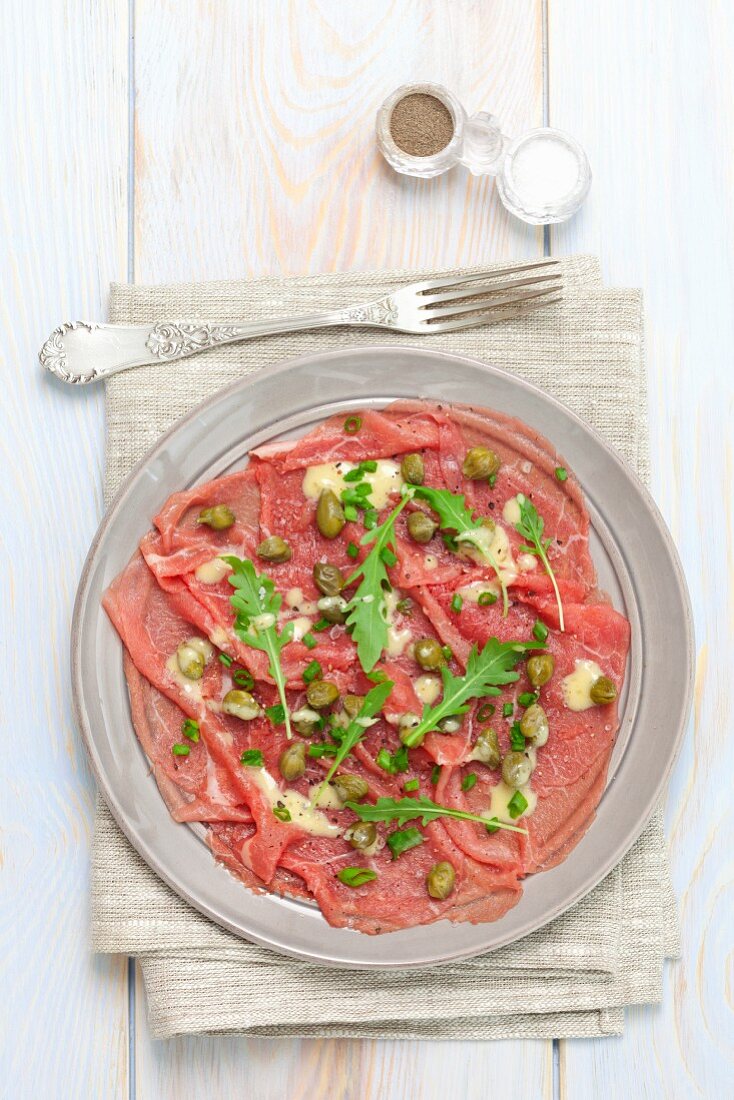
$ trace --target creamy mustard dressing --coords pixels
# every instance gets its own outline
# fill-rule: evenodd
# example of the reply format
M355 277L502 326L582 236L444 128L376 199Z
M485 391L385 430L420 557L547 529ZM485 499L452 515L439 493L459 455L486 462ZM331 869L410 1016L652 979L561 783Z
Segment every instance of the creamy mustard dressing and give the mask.
M201 583L208 585L216 584L222 581L231 571L231 566L220 557L216 557L202 564L195 571L195 577Z
M229 637L226 631L221 626L216 626L211 632L209 636L211 643L218 648L221 649L225 648L229 643Z
M537 568L538 562L537 558L532 554L524 553L519 555L517 562L519 567L522 572L531 572Z
M425 569L431 571L436 569L440 563L438 559L434 554L426 553L423 558L423 564Z
M332 824L321 811L311 806L307 797L290 788L282 791L273 776L264 768L251 769L254 780L274 807L280 802L288 809L293 824L311 835L318 836L335 837L341 834L341 826Z
M590 696L590 690L597 679L604 674L596 662L586 659L576 659L575 664L575 670L560 681L565 705L571 711L582 711L594 706Z
M412 630L407 626L399 630L395 623L396 610L400 595L394 589L384 594L384 613L388 628L388 638L385 651L389 657L396 657L401 655L412 638Z
M461 537L457 539L460 545L462 554L474 561L481 564L494 563L506 585L510 584L517 578L517 570L507 533L498 523L493 530L488 527L483 527L471 532L471 537Z
M521 521L521 515L520 504L516 495L507 500L503 508L503 517L504 521L514 527L518 523Z
M413 682L413 688L419 700L425 705L431 706L435 703L442 691L442 682L439 676L424 674L417 677Z
M465 602L478 603L480 595L485 592L491 592L496 594L497 586L495 582L480 581L476 581L457 589L457 594L460 595Z
M319 790L319 785L312 786L309 790L309 799L317 808L336 810L342 810L344 805L336 789L328 783L323 789L317 800L314 801Z
M356 468L356 464L345 462L319 464L307 468L302 485L303 494L308 498L316 500L324 489L331 489L338 497L341 492L350 486L354 488L355 483L344 482L344 475ZM399 464L391 460L383 459L377 461L377 469L373 472L365 472L362 480L370 484L371 488L370 499L372 506L379 510L386 506L391 495L399 492L403 482Z
M297 613L305 615L315 615L318 609L315 602L309 600L304 594L301 588L295 587L288 590L285 596L285 603L288 608Z
M293 633L292 637L293 641L301 641L304 636L309 632L313 624L313 620L305 616L302 616L290 621L293 621Z
M528 802L528 808L517 818L512 818L507 806L517 790L501 781L492 789L491 794L490 809L481 815L489 818L496 817L500 821L507 824L518 824L522 819L531 815L535 810L537 803L537 795L529 785L519 788L520 792Z
M199 637L192 637L187 640L186 644L197 651L203 656L205 661L207 661L213 656L214 648L212 644L206 639Z

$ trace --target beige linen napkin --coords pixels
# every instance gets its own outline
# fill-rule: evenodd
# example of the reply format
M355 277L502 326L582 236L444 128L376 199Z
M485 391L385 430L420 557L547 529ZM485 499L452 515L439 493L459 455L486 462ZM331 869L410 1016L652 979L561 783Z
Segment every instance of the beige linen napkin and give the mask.
M489 1039L515 1037L552 1038L620 1034L626 1005L660 1000L664 959L678 952L677 916L659 810L627 857L594 891L561 918L515 944L479 958L426 971L373 973L336 971L291 960L236 938L194 911L155 876L128 843L100 799L93 846L92 927L94 949L140 957L153 1036L204 1032L283 1036ZM641 294L636 290L603 288L596 259L576 256L564 262L567 291L563 303L521 321L421 339L420 345L465 354L499 365L539 385L566 403L611 442L643 479L649 474ZM107 500L111 498L130 468L172 423L221 386L283 359L342 346L411 342L403 336L374 330L345 329L280 335L213 350L171 367L139 368L107 382ZM253 319L339 307L375 297L426 273L383 272L159 287L113 286L110 307L111 321L125 323L190 316L202 319Z

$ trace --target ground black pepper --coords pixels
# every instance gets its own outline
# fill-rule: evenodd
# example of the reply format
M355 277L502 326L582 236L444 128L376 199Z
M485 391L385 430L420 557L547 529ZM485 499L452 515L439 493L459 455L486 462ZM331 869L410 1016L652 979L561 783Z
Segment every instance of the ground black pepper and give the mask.
M447 146L454 134L454 126L451 114L447 107L435 96L424 93L410 93L400 100L392 110L389 126L390 133L396 145L404 152L411 156L424 157L435 155Z

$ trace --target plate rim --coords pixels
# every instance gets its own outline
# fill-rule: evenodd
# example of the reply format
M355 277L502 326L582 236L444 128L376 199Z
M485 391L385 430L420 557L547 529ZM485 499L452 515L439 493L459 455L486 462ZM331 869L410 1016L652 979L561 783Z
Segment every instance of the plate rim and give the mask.
M504 947L542 928L570 909L597 887L631 849L650 820L666 786L679 755L690 716L695 684L695 640L691 599L677 547L661 513L647 486L606 440L570 407L541 387L508 370L473 357L409 344L346 345L337 349L317 351L274 364L237 379L220 388L171 425L128 472L104 512L85 559L74 602L71 629L70 663L73 712L98 789L119 828L146 863L179 897L217 925L246 940L293 958L335 968L367 970L423 969L444 965ZM665 764L633 826L609 852L586 881L539 919L494 940L491 944L449 952L424 961L342 961L267 939L234 924L184 887L168 871L152 846L132 828L119 806L99 760L89 717L83 704L82 651L84 614L98 548L149 463L175 434L188 429L200 415L235 393L246 392L266 375L273 376L317 364L336 364L347 355L371 358L402 353L476 368L491 376L507 380L553 406L590 437L627 479L633 482L668 553L674 580L684 611L680 643L687 670L684 695ZM375 938L384 942L395 933L387 933ZM418 391L413 400L427 400ZM610 789L608 780L602 796ZM318 415L319 402L312 409ZM492 922L487 923L488 928L498 927Z

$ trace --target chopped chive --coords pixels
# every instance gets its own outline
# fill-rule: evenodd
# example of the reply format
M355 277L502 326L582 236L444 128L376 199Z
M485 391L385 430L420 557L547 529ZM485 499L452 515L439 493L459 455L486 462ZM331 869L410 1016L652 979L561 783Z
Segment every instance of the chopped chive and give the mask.
M397 562L397 557L393 551L389 547L385 546L380 551L380 557L384 564L390 567L394 566Z
M419 779L416 778L405 781L404 786L404 790L407 792L414 791L419 789L420 784Z
M174 743L172 747L172 751L173 755L180 756L188 756L190 752L190 746L182 743Z
M488 480L488 484L490 488L494 488L496 483L497 475L498 474L494 473L489 476Z
M354 888L358 887L374 880L377 878L377 872L368 868L354 867L346 867L338 872L337 876L341 882L347 886Z
M344 422L343 429L347 434L356 434L360 429L362 425L362 418L358 416L353 415L346 418Z
M469 791L474 787L477 781L477 777L476 773L470 773L463 777L461 784L462 791Z
M525 738L518 722L514 722L510 729L510 742L512 750L516 752L522 752L525 748Z
M218 658L219 660L225 667L230 668L233 662L233 660L228 654L224 653L219 653Z
M517 789L508 803L508 811L512 819L519 817L528 807L529 804L522 792Z
M502 710L503 717L507 718L512 716L514 711L513 703L504 703Z
M359 468L364 471L373 473L377 471L378 467L378 462L375 460L365 460L360 463Z
M445 660L450 661L453 657L453 651L451 647L447 645L440 647Z
M361 481L364 475L362 468L358 466L354 469L347 472L343 477L343 481L346 483L356 482Z
M245 751L241 754L240 763L245 766L252 767L264 767L264 759L262 751L258 749L250 749Z
M393 860L397 859L400 855L407 851L424 843L424 836L417 827L412 827L402 830L396 830L387 836L386 842L391 851Z
M479 707L476 713L476 719L480 722L486 722L494 715L496 708L495 704L485 703Z
M396 773L401 773L407 771L409 766L408 751L408 747L404 745L392 756L392 765Z
M363 497L367 496L371 493L372 489L372 485L368 482L362 482L356 486L354 491L357 497Z
M563 467L555 467L555 475L559 482L564 482L567 480L568 475L567 470Z
M383 748L379 750L379 751L375 759L377 765L384 770L390 772L392 769L392 759L391 755L387 749Z
M358 519L358 513L357 509L354 505L350 504L345 504L343 509L345 518L347 521L354 522Z
M321 678L322 674L322 668L320 664L317 660L312 660L306 667L303 672L302 677L305 683L310 683L315 680Z
M328 620L322 618L314 624L312 629L317 632L322 632L329 628L330 624Z
M359 548L354 542L350 541L347 546L346 551L347 555L352 559L356 559L359 554Z
M285 721L285 708L280 704L276 704L265 708L265 712L268 718L273 725L283 725Z
M540 620L536 618L532 632L534 638L542 644L547 640L549 632L548 627Z
M413 605L413 600L408 597L398 600L396 606L396 610L406 616L411 614Z
M286 823L292 821L291 815L287 807L283 803L279 802L273 809L274 816L279 820Z
M377 526L378 518L378 513L376 509L366 509L364 512L364 525L367 530L372 530Z
M430 783L435 786L438 782L440 777L441 771L441 765L435 764L432 769L430 779Z
M499 819L496 816L487 820L486 829L488 833L493 833L497 832L500 828Z
M525 708L529 707L538 701L538 693L524 692L518 696L518 703Z
M314 649L317 645L317 641L310 632L303 635L302 641L305 646L309 649Z
M254 679L250 673L250 672L245 669L237 669L232 675L233 681L238 685L248 690L254 687Z
M452 598L450 605L451 611L458 614L461 610L463 605L463 598L457 593L455 593Z
M496 593L489 591L485 591L479 594L477 601L478 605L483 607L485 606L489 606L497 602L498 597Z
M187 718L183 723L181 732L183 736L195 743L199 742L200 732L199 722Z

